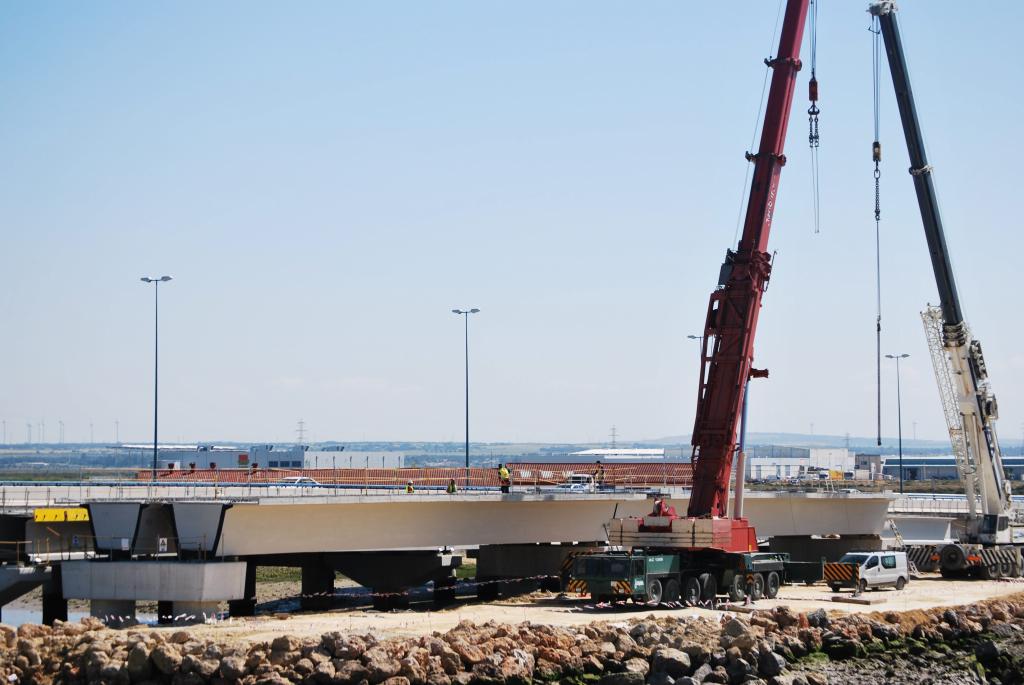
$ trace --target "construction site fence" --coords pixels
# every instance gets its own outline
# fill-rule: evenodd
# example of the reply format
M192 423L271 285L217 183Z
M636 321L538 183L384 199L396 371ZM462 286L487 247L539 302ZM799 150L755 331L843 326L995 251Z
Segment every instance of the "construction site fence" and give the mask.
M163 469L156 472L156 480L160 485L184 482L196 482L230 485L282 485L281 481L288 478L310 478L320 486L375 486L398 487L412 483L415 488L439 487L444 489L453 479L458 489L497 488L502 485L497 468L454 467L432 468L348 468L326 469L264 468L236 469ZM556 486L569 483L574 476L591 476L599 486L611 487L692 486L692 469L689 463L647 463L606 465L601 472L595 465L519 463L507 465L512 486ZM136 481L153 481L153 470L138 470Z

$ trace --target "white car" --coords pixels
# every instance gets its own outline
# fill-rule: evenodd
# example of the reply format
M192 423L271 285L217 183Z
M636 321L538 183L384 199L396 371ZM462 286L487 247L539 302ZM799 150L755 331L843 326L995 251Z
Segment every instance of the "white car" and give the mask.
M593 476L585 474L574 474L569 477L568 481L557 486L557 490L561 492L580 493L592 493L596 491L596 485Z
M312 478L303 476L293 476L291 477L286 477L281 479L278 484L284 486L319 486L320 484Z

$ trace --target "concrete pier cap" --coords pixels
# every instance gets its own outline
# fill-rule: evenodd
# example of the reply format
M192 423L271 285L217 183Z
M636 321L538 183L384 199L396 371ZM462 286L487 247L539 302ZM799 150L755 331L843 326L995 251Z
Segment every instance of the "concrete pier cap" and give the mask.
M91 614L113 624L134 620L136 601L155 601L166 607L170 602L173 618L180 621L182 616L195 621L203 621L215 615L219 602L245 599L246 562L133 560L129 561L79 560L64 562L62 569L64 597L68 599L86 599L91 601Z

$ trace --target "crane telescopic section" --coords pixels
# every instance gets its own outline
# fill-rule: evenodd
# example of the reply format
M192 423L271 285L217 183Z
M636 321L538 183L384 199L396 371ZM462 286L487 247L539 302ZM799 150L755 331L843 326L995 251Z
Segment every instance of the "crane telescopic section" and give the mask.
M998 414L996 399L992 393L980 342L973 337L964 317L948 250L936 193L911 84L894 1L885 0L870 5L869 12L878 18L909 155L910 167L939 297L939 306L926 309L922 314L932 360L954 453L967 498L969 513L965 542L987 545L1024 542L1024 529L1013 524L1011 491L1005 475L995 427ZM943 570L965 570L971 557L983 558L970 550L952 546L942 554ZM1019 556L1006 564L1018 573L1023 569Z
M694 478L688 513L690 517L726 517L728 508L728 486L732 464L737 445L737 433L747 381L753 376L765 376L767 372L753 369L753 346L762 297L771 273L771 258L767 246L774 213L781 170L785 163L784 144L800 63L799 54L808 8L808 0L789 0L786 7L777 55L765 62L773 71L758 151L746 155L754 166L742 235L736 249L728 251L720 272L718 287L710 297L702 345L702 362L696 416L692 437Z

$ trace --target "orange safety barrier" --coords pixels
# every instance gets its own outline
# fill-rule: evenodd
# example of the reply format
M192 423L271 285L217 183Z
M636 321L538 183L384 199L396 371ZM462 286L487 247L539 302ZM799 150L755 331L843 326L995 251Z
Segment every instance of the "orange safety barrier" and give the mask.
M454 478L460 490L466 486L466 469L462 467L352 468L322 469L260 468L254 469L233 469L157 470L157 480L164 482L191 482L231 484L279 484L283 479L291 477L307 477L325 485L403 486L411 480L415 486L431 486L444 487ZM661 485L692 486L692 468L690 463L669 463L605 464L603 482L605 486L634 487ZM513 485L551 486L566 483L571 475L591 475L596 477L597 465L584 463L523 463L507 463ZM471 467L469 471L469 486L474 487L499 487L497 468ZM152 470L140 470L137 474L137 481L150 481L152 476Z

